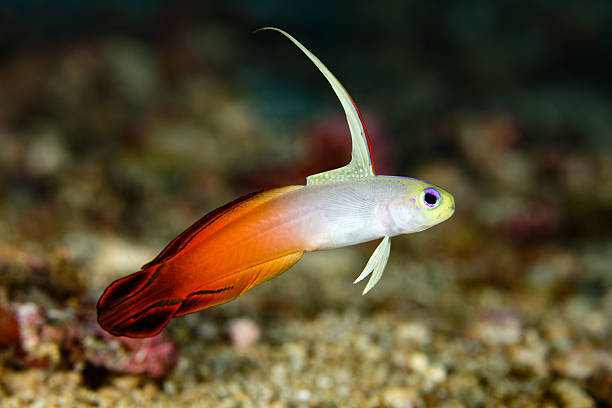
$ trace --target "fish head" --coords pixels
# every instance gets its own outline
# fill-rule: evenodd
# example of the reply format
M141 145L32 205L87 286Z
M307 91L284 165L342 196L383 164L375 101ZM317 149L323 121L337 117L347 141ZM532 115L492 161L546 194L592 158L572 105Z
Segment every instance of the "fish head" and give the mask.
M455 202L452 194L442 188L422 180L407 178L403 178L399 190L388 206L391 218L394 222L396 231L401 234L423 231L448 219L455 213Z

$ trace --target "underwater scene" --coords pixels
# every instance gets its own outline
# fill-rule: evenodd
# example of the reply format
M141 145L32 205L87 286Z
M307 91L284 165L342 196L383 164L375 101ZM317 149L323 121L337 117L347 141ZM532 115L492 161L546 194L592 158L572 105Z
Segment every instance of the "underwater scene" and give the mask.
M0 3L0 407L296 407L448 408L473 407L612 407L612 2L537 1L527 5L512 1L453 0L442 2L228 2L5 0Z

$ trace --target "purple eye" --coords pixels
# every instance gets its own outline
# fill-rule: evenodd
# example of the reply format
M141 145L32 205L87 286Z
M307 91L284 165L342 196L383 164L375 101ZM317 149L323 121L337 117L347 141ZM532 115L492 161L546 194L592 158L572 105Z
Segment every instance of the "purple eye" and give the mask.
M421 196L421 200L426 207L430 209L436 208L440 204L441 200L441 196L439 192L434 188L426 188L423 192Z

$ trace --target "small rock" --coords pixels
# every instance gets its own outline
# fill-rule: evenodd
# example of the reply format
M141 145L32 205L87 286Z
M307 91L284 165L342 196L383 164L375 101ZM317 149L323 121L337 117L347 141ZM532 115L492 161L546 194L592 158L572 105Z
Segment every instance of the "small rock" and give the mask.
M424 374L425 381L432 384L436 384L441 382L445 380L447 376L446 369L442 365L434 364L427 368L423 374Z
M233 346L239 349L243 349L251 347L259 340L260 334L260 329L252 319L246 318L240 318L232 320L229 324L227 331Z
M509 310L498 310L488 309L480 312L472 323L467 329L469 336L479 341L489 345L501 345L517 343L520 339L522 334L522 323L520 317L516 312Z
M547 367L544 358L545 356L540 349L535 349L520 345L510 345L507 351L507 354L510 361L515 372L529 376L535 376L540 377L546 375L547 371Z
M306 389L300 389L296 391L295 396L298 401L303 403L307 402L311 399L311 395L312 396L310 391Z
M595 407L594 402L582 388L572 381L566 380L557 380L551 386L550 391L556 398L560 404L561 407L574 408L588 408Z
M302 371L306 367L308 360L307 352L303 344L298 342L291 342L284 345L283 350L288 359L289 366L293 372L298 372Z
M416 390L408 387L391 387L382 391L381 397L381 401L384 407L393 408L415 408L424 407L424 403L418 394Z
M424 353L416 352L409 355L408 362L408 366L414 371L418 373L424 373L429 366L429 362L427 357Z
M401 344L404 343L414 343L420 345L430 343L431 339L431 334L428 328L424 325L420 323L414 322L405 322L399 324L395 330L395 341Z
M136 376L126 375L122 375L112 379L112 383L113 387L124 392L129 392L134 389L140 386L142 382L140 378Z
M462 373L450 376L447 382L447 389L450 395L468 406L480 406L484 405L487 399L487 395L484 391L478 379L474 374Z
M70 389L74 389L78 386L82 384L82 377L81 373L74 371L60 371L54 373L48 376L47 383L51 388L64 389L62 390Z
M572 345L572 341L570 331L570 327L567 322L560 318L554 318L554 317L542 322L542 329L543 336L548 343L550 343L552 349L559 351L567 351Z
M398 367L406 369L411 370L417 373L422 374L429 368L429 362L428 357L424 353L418 352L405 352L399 349L392 351L391 355L391 359L392 363Z
M564 376L569 378L581 380L589 377L600 371L612 372L612 351L608 349L598 348L585 346L581 346L567 353L558 356L552 361L552 365L555 371Z
M163 392L169 395L176 395L177 391L177 387L175 382L171 381L165 381L163 384Z
M510 345L507 349L507 355L512 365L513 371L526 375L540 377L547 375L548 371L548 365L546 361L546 357L548 352L548 348L541 340L538 334L535 330L527 330L525 337L525 344L516 344Z
M47 373L44 369L37 368L21 371L5 371L1 379L2 387L6 389L11 394L21 394L39 388L45 380Z

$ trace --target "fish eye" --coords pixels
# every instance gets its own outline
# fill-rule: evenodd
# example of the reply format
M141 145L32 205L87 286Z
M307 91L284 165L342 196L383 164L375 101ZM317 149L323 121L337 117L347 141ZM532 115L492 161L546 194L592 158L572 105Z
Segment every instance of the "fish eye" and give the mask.
M440 204L441 200L441 196L439 192L434 188L426 188L421 194L421 200L426 207L430 209L436 208Z

